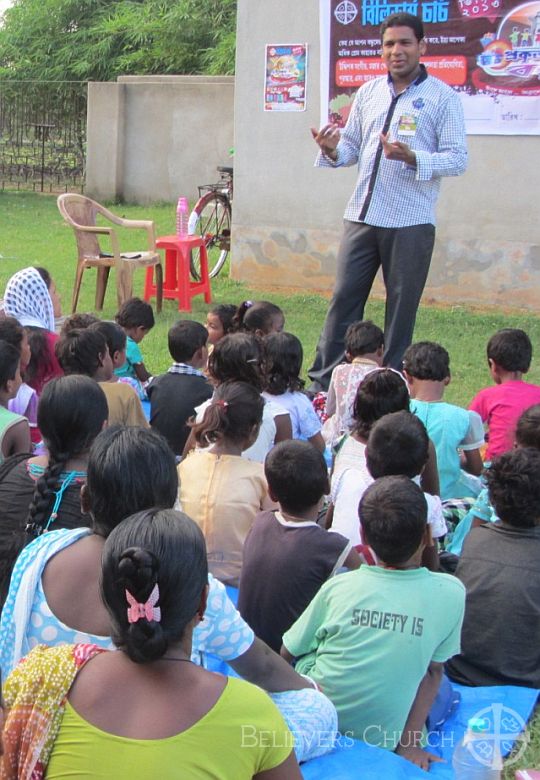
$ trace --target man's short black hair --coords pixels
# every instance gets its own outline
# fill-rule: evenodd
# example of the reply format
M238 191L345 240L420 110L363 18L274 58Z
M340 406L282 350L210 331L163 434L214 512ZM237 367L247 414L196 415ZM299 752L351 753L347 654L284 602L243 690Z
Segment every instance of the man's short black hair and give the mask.
M195 353L200 349L206 345L208 338L208 333L205 327L201 323L190 320L179 320L169 329L168 336L168 346L171 356L176 363L184 363L192 359Z
M147 332L153 328L155 323L153 310L150 304L134 296L123 303L115 317L115 321L123 328L132 328L143 327Z
M359 516L365 541L383 562L393 565L405 563L419 549L427 524L427 503L422 491L409 477L399 476L387 476L376 480L363 494L359 507Z
M403 475L412 478L421 473L428 459L429 445L429 439L424 425L420 419L410 412L406 411L400 411L386 415L377 421L372 428L369 437L366 450L366 463L373 478L377 479L384 476L397 475Z
M323 495L329 492L328 471L323 455L313 445L308 442L297 440L288 440L279 443L270 451L266 458L264 468L269 489L278 501L283 510L292 514L304 511L314 506L319 502Z
M345 334L345 350L352 358L376 352L380 348L384 346L384 335L382 330L369 319L364 321L357 321L350 324Z
M382 23L380 29L380 36L382 41L385 31L391 27L408 27L412 29L418 41L422 40L424 37L424 30L422 20L415 15L404 12L400 12L389 15Z
M489 496L498 517L505 523L520 528L531 528L540 520L540 450L529 448L511 450L494 459L486 473Z
M421 380L442 381L450 376L449 355L446 349L437 343L433 342L426 341L413 344L407 348L403 358L403 369L412 377Z
M529 369L532 357L532 345L529 337L526 332L520 329L505 328L498 331L489 339L487 346L487 357L492 360L496 365L501 367L504 371L526 373Z

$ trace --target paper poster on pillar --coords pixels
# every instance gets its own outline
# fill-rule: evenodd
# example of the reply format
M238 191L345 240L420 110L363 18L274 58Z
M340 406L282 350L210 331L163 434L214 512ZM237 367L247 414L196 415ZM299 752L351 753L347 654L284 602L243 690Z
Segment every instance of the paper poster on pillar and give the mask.
M406 12L419 16L423 21L427 52L422 60L431 74L453 87L462 98L468 134L540 135L540 0L521 2L517 0L423 0L391 3L386 0L320 0L321 50L321 125L331 120L341 126L345 125L356 90L367 81L387 73L381 58L380 25L391 13Z
M306 107L306 78L307 56L307 44L266 44L265 69L264 111L304 111Z

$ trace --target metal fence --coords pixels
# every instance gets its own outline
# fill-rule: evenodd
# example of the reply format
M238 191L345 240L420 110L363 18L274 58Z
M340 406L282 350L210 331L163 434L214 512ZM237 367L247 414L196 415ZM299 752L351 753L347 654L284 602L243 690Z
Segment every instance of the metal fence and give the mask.
M46 192L83 191L85 171L87 83L65 83L0 81L0 188Z

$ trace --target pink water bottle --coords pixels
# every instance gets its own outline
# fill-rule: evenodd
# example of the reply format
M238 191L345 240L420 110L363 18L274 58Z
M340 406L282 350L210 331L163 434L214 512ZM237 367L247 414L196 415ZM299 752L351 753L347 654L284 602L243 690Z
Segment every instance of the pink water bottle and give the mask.
M176 211L176 233L178 238L185 238L188 234L188 213L189 207L187 198L181 196L178 200Z

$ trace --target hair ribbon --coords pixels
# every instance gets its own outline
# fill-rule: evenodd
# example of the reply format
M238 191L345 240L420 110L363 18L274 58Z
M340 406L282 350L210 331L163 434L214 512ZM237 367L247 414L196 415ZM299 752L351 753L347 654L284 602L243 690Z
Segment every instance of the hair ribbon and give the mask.
M132 624L137 622L141 619L145 619L148 621L160 622L161 618L161 612L160 607L155 606L159 598L159 591L158 584L156 583L148 599L145 603L138 602L126 588L125 593L129 605L127 612L128 623Z

